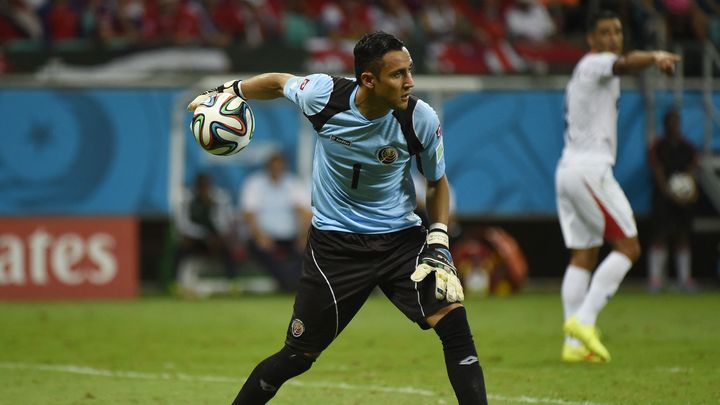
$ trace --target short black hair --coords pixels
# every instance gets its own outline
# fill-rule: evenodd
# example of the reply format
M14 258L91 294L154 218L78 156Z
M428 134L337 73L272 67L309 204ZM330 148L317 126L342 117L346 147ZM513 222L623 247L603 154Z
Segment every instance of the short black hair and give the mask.
M383 31L380 31L368 34L365 34L357 43L354 48L354 61L355 77L359 86L361 82L360 77L363 72L369 70L374 74L378 76L380 69L380 62L383 56L388 52L402 50L404 47L404 43L396 37Z
M611 19L620 19L619 15L613 11L609 10L601 10L591 14L588 19L587 29L587 33L593 32L597 27L598 22L602 20Z

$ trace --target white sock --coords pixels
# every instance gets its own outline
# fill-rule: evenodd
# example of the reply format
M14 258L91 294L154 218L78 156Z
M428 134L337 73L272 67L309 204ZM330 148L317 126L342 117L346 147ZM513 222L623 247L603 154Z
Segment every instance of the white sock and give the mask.
M691 253L689 247L683 247L675 251L675 261L677 273L678 281L681 286L686 284L690 280L691 274Z
M576 315L578 320L581 324L594 325L600 312L615 293L623 279L632 266L632 261L625 255L614 250L601 262L592 278L589 290L581 306Z
M583 302L587 293L591 275L591 271L576 266L570 265L566 268L561 287L561 296L565 320L576 314ZM565 342L576 347L580 347L581 343L572 337L566 336Z
M668 252L667 248L664 246L654 246L650 248L648 259L648 273L651 286L659 286L663 284L665 268L667 262Z

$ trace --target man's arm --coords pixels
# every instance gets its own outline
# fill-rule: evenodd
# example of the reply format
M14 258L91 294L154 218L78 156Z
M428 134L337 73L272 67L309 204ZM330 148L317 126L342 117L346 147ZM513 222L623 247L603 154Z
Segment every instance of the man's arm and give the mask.
M613 74L619 75L638 72L643 69L652 65L656 65L661 72L670 75L674 73L675 63L681 59L679 55L663 51L632 51L626 55L619 57L613 66Z
M208 97L213 94L224 92L246 99L268 100L283 97L283 89L286 83L293 75L285 73L265 73L243 80L237 80L229 81L215 88L204 92L191 101L187 107L188 111L193 112L197 107L201 103Z
M450 195L449 184L446 176L445 175L435 182L427 181L426 201L426 206L430 224L441 223L447 226L449 223L449 215Z
M410 279L416 282L420 282L431 273L435 272L435 293L438 300L446 300L450 302L461 302L464 298L463 290L455 268L449 248L448 224L449 220L449 199L450 193L449 184L444 174L438 181L427 181L427 188L426 203L430 226L425 246L420 254L417 267Z

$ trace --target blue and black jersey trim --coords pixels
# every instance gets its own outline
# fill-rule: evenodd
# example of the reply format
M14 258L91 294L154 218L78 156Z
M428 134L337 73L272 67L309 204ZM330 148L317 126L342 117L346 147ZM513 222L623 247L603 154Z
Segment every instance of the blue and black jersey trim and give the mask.
M326 105L321 111L313 115L305 115L318 133L328 121L335 115L350 109L350 97L356 86L355 81L340 77L332 77L333 83L333 89ZM418 156L418 167L422 173L422 167L419 160L419 153L423 151L424 147L414 131L412 119L414 110L417 104L418 99L414 96L410 96L407 109L403 110L396 110L392 113L394 117L399 123L404 137L407 143L409 154Z

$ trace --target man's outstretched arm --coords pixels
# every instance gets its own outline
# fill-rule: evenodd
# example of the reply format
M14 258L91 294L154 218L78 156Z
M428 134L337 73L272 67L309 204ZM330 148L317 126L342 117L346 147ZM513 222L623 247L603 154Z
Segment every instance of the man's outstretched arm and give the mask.
M246 99L266 100L283 97L283 90L285 83L293 76L286 73L265 73L243 80L231 80L213 89L208 90L199 95L192 100L187 107L188 111L193 112L197 107L201 103L208 97L213 94L222 93L228 93Z

